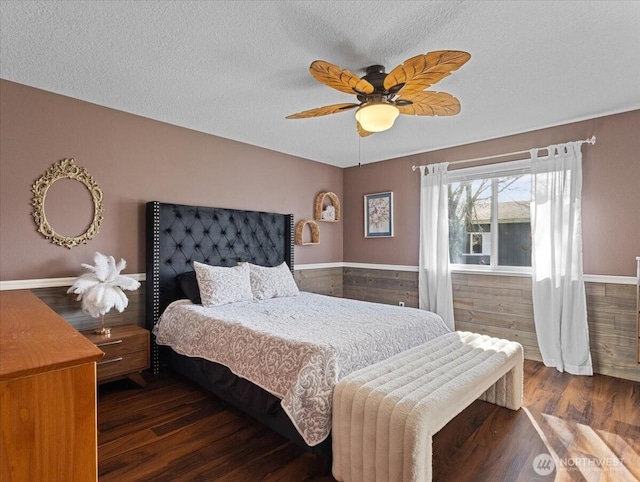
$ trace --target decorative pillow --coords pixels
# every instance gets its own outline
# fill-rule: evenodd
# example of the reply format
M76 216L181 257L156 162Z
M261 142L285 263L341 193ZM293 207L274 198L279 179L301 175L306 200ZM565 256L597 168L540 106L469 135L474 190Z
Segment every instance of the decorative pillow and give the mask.
M200 292L197 280L195 271L188 271L177 276L177 280L179 285L182 290L183 294L187 296L194 304L201 304L201 299Z
M212 266L193 261L194 266L201 299L203 306L217 306L238 301L253 300L250 281L250 270L248 265L240 265L233 267L226 267Z
M253 264L247 263L250 268L250 274L251 290L253 294L253 298L260 300L279 297L284 297L297 296L299 291L292 274L287 264L284 261L281 265L274 267L265 267Z

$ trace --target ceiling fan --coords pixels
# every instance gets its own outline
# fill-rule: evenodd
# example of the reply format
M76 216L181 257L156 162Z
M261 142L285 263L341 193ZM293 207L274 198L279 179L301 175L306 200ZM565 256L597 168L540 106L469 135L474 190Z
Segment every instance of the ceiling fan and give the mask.
M420 55L410 58L387 74L383 65L374 65L367 68L365 76L361 78L349 71L327 62L319 60L314 61L310 66L311 75L321 83L347 94L355 94L359 103L340 103L312 109L287 116L287 120L322 116L346 111L358 107L355 115L357 131L363 137L389 129L399 114L427 116L452 116L460 113L460 104L457 98L445 92L424 91L429 87L446 77L466 63L470 58L470 54L462 51L442 50Z

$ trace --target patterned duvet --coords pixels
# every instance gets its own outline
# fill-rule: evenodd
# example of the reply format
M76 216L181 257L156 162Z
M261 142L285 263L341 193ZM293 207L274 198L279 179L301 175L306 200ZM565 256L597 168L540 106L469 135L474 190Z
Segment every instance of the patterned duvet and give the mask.
M308 445L313 446L323 441L330 434L333 389L339 380L350 373L435 338L450 331L438 315L422 310L351 300L301 292L299 296L240 302L209 308L183 300L174 302L165 310L154 330L158 344L171 346L178 354L206 359L226 366L235 374L252 382L281 399L281 405Z

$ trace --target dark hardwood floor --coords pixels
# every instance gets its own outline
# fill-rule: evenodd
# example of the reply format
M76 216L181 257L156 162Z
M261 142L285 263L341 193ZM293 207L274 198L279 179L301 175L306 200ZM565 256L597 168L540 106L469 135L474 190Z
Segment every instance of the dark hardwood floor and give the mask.
M537 362L525 361L525 403L518 413L477 400L433 437L434 480L441 481L633 481L640 480L640 383L598 375L591 377L577 377L560 373ZM191 383L170 373L157 376L145 375L149 387L141 388L126 380L100 386L98 402L99 450L99 476L101 481L141 481L334 481L331 476L323 473L319 461L239 411L232 409ZM555 462L555 470L544 474L550 467L544 455L536 473L533 462L539 454L550 454Z

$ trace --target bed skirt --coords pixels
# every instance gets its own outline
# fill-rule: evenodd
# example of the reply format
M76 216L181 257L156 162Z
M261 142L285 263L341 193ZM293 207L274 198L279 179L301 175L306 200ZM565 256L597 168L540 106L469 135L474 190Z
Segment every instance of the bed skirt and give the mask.
M302 448L324 459L328 473L331 466L332 451L331 446L331 436L319 444L312 447L308 446L280 405L280 400L276 397L245 379L236 376L225 366L200 358L187 357L179 354L167 347L160 347L160 360L174 371L187 378L236 408L246 413Z

